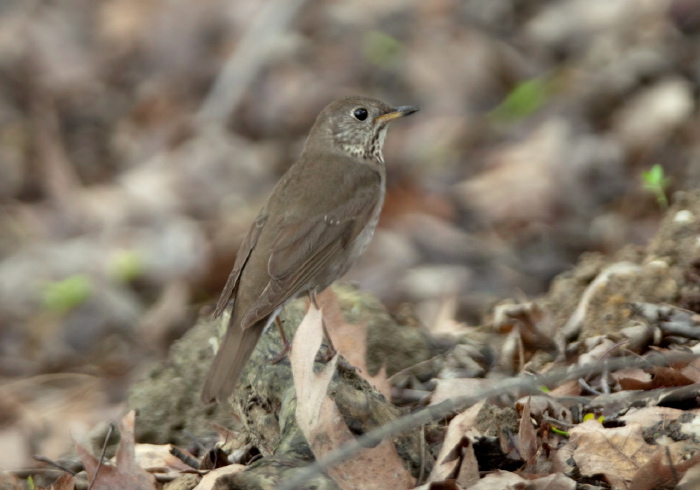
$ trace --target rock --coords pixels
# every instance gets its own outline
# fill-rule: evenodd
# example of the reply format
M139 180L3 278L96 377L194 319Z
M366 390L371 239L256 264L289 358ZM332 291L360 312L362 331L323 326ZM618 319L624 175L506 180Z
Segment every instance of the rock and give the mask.
M175 343L166 362L153 368L145 378L132 387L128 405L138 410L139 418L136 429L137 440L143 442L184 444L190 441L187 432L200 436L212 433L212 422L228 427L237 419L240 432L236 447L252 444L263 457L242 473L225 477L237 481L236 485L255 486L271 479L280 482L286 472L308 464L313 458L309 446L297 426L295 417L296 397L289 361L287 357L274 365L270 361L282 348L278 332L274 328L264 334L243 373L238 389L229 399L230 407L223 404L204 407L199 400L201 385L214 353L212 338L223 331L224 323L200 320L181 340ZM354 325L367 324L367 364L370 374L384 364L388 375L434 356L435 351L427 334L420 327L399 325L374 297L345 286L334 286L344 321ZM352 368L342 360L328 389L351 432L359 435L399 417L402 412L376 391ZM394 438L395 447L415 476L421 469L420 429ZM289 304L282 312L281 319L288 338L292 337L307 308L303 298Z

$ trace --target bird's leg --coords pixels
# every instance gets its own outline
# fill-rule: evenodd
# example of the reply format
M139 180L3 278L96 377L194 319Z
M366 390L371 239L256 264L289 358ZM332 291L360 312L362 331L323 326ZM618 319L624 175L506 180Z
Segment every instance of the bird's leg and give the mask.
M326 353L321 359L322 362L328 362L332 357L336 355L337 351L334 346L326 326L325 321L322 315L322 328L324 336L328 345ZM311 289L308 293L308 295L315 308L320 311L321 310L317 302L315 289Z
M290 350L291 346L287 340L282 324L278 316L276 316L275 321L279 330L281 338L283 343L283 347L280 353L269 361L273 364L276 364L286 357Z

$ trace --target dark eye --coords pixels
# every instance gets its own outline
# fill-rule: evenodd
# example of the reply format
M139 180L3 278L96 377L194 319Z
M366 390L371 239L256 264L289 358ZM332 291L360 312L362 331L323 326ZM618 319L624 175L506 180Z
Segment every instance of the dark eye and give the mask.
M359 120L363 121L368 117L368 113L366 109L362 108L358 108L353 111L353 113L354 117Z

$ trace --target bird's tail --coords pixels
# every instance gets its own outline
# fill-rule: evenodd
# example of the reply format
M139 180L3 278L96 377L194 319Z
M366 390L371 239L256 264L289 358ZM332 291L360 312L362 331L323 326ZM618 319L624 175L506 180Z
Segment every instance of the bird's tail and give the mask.
M228 327L207 375L201 395L202 402L206 404L225 400L233 391L244 367L252 354L266 324L266 320L262 320L244 329L232 322Z

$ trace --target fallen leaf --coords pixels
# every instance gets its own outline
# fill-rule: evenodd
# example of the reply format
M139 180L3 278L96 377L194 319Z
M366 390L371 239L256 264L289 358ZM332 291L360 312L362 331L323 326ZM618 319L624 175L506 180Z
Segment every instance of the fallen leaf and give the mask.
M574 490L577 486L575 481L561 473L557 473L534 479L527 479L528 482L527 486L528 490Z
M426 482L434 482L443 481L454 477L457 469L460 464L460 456L456 449L462 446L461 440L469 434L476 436L480 434L475 428L477 417L485 402L481 401L453 418L448 427L445 438L439 453L434 467Z
M75 483L73 475L66 473L58 478L54 483L47 487L39 486L35 488L38 490L75 490ZM0 485L0 489L1 488L5 489L6 487Z
M654 367L647 371L640 369L628 369L619 371L613 374L613 378L617 379L620 385L623 390L648 390L667 387L686 386L693 384L694 380L690 379L681 372L673 368L667 367Z
M694 467L700 463L700 454L697 454L688 460L682 461L683 454L674 453L669 450L667 451L665 447L661 447L655 453L636 473L629 487L630 490L655 490L667 488L671 489L675 489L680 480L690 468Z
M366 360L368 331L366 322L355 324L345 321L337 296L331 288L327 288L324 292L317 296L320 308L325 312L323 316L328 331L335 348L352 366L358 369L358 374L365 379L380 393L389 401L391 398L391 384L386 374L385 365L374 375L370 375Z
M492 380L480 378L447 378L436 380L437 385L430 398L430 405L436 405L446 400L458 397L471 395L488 388L493 384Z
M650 427L660 422L670 422L677 419L686 412L681 410L668 407L650 406L652 407L632 408L617 419L628 424L632 423L636 423L646 427Z
M573 457L583 476L591 477L602 473L614 488L625 488L637 472L653 455L657 449L647 444L644 439L642 433L643 427L638 424L630 424L624 427L606 429L596 420L589 420L575 427L570 430L570 443L574 448Z
M529 396L523 407L519 426L518 439L520 454L523 460L527 463L529 463L533 461L537 453L538 445L536 432L530 416L530 399Z
M152 473L154 472L170 474L178 473L181 471L189 470L193 469L171 453L172 448L171 444L160 445L148 444L137 444L135 447L135 461L138 466Z
M242 472L246 469L246 465L236 464L232 464L209 471L206 475L204 475L198 485L192 490L211 490L223 488L228 488L221 486L221 483L228 485L229 482L225 481L219 482L222 477Z
M572 479L560 473L548 475L544 477L534 478L524 478L514 473L499 470L487 475L472 486L462 488L469 488L469 490L492 490L515 489L525 488L529 490L575 490L576 486L576 482Z
M700 382L700 359L693 359L684 367L680 368L680 372L687 377L692 380L696 383Z
M528 482L517 474L500 470L488 474L468 489L471 490L491 490L517 488L526 485Z
M461 458L462 460L458 472L456 482L460 488L469 488L480 479L479 467L471 440L465 437Z
M135 412L132 410L124 416L120 424L121 438L116 455L116 466L107 461L103 461L101 465L96 457L76 441L74 442L78 455L83 463L90 483L95 481L94 488L101 490L111 490L132 489L147 490L156 488L156 481L154 476L143 469L135 462L134 431ZM95 476L99 466L99 471L96 479Z
M18 477L8 472L0 471L0 487L4 490L23 490L24 488L21 483Z
M549 395L553 397L576 396L580 396L582 390L580 385L577 380L570 380L563 383L553 388L549 391Z
M700 487L700 464L695 464L686 472L684 477L680 481L676 490L694 490Z
M568 423L572 423L573 417L570 410L565 407L555 399L551 397L543 395L533 395L517 401L515 405L516 409L520 411L524 410L525 402L529 403L530 413L531 417L541 423L545 417L551 418Z
M344 443L354 439L332 399L327 396L328 387L337 363L337 355L318 373L314 373L314 362L316 353L321 345L322 329L322 312L311 306L307 314L299 326L294 339L290 358L297 397L296 417L299 426L310 445L316 458L320 459ZM414 479L404 467L402 461L390 440L385 439L375 447L362 450L352 457L328 469L327 473L342 489L357 489L411 488L414 484Z

